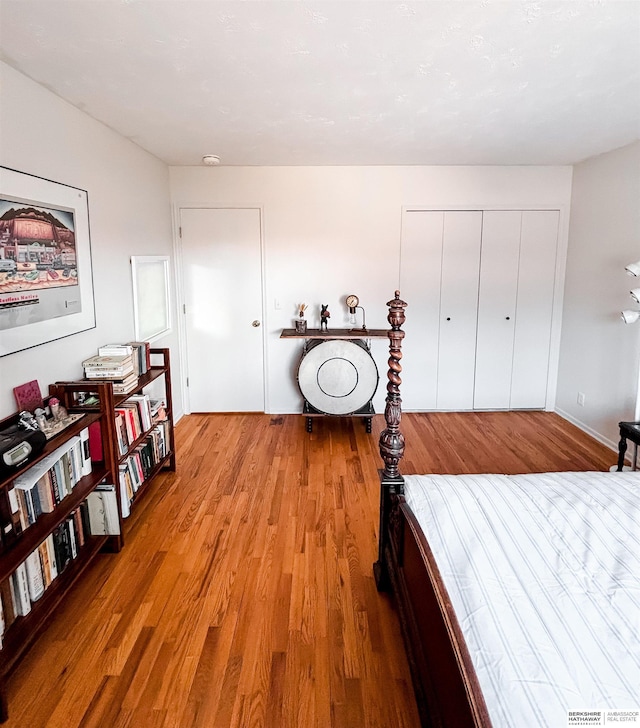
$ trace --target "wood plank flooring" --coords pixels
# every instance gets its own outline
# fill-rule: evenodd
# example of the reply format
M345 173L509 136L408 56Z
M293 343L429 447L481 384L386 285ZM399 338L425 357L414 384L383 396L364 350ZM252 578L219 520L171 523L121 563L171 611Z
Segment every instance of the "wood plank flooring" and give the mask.
M385 420L376 415L370 436L359 419L316 419L310 436L301 416L235 415L190 415L177 428L178 473L162 475L128 520L125 549L118 555L100 555L9 681L9 727L112 728L264 727L283 728L414 728L419 723L393 601L376 592L371 567L376 557L378 516L377 439ZM614 454L555 415L547 413L404 414L402 427L408 443L403 472L512 472L605 469L615 461Z

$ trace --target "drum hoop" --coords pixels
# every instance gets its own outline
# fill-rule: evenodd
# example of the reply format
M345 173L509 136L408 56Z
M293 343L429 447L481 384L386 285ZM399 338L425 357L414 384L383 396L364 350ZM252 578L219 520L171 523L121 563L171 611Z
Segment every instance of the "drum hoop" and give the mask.
M336 415L346 415L354 413L368 404L375 394L379 381L379 373L375 362L364 342L356 340L331 339L315 342L304 352L298 367L297 382L302 395L313 408L325 414ZM317 380L318 372L327 361L342 359L352 364L356 370L357 381L352 391L347 394L333 397L322 390Z

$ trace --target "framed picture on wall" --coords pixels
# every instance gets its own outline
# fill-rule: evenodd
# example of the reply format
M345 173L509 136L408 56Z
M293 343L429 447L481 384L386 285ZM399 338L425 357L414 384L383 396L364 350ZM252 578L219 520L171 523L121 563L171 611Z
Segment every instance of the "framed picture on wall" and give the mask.
M88 195L87 191L0 166L0 357L96 327L89 225Z
M131 256L133 292L135 338L139 341L153 341L168 333L171 329L170 309L169 264L169 256Z

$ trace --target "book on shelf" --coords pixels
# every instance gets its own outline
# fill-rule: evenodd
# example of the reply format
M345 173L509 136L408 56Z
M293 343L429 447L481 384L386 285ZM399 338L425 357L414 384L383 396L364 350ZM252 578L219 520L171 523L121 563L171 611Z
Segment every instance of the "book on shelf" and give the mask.
M114 484L103 483L98 486L97 490L102 496L105 507L107 530L108 535L118 535L120 532L120 522L118 509L116 488Z
M138 385L138 378L135 374L131 374L130 376L125 379L121 380L113 380L113 388L114 394L127 394L134 391Z
M0 517L2 520L2 541L4 546L10 546L22 532L22 522L18 497L15 488L12 486L5 490L5 498L0 493Z
M89 517L90 531L92 535L116 535L120 534L120 529L115 486L111 484L99 485L96 490L89 494L87 501L89 509Z
M89 444L89 428L87 427L82 430L79 434L81 445L80 453L81 465L81 471L83 476L90 474L92 470L92 463Z
M167 420L166 404L164 399L150 399L150 407L152 419L154 423L162 421Z
M74 560L77 557L79 549L77 535L75 531L75 525L73 517L68 517L65 522L67 528L70 536L70 541L71 555Z
M135 371L133 355L122 356L120 355L113 355L103 356L97 355L83 361L83 365L86 378L101 378L99 377L111 378L115 375L120 375L121 378Z
M121 511L123 518L127 518L130 514L130 507L134 497L134 490L128 465L127 463L124 463L119 466L119 480L121 504Z
M41 598L45 590L45 585L40 558L39 550L37 549L30 553L25 561L28 583L28 589L31 602L35 602Z
M46 589L58 575L58 569L52 534L49 534L46 540L39 545L38 550L44 583Z
M98 348L98 355L103 356L132 356L133 352L133 346L130 344L106 344Z
M21 524L21 530L23 531L35 522L39 514L34 505L34 500L32 496L32 491L33 485L22 483L15 484L15 491L18 503L18 508Z
M138 349L130 344L110 344L98 348L99 355L117 357L126 357L130 363L131 369L137 376L141 373L139 359L139 353Z
M128 444L132 444L142 434L143 430L138 408L135 402L131 402L128 400L115 408L115 412L121 416L124 422L126 437Z
M149 395L141 393L133 395L126 401L129 403L133 403L137 406L143 431L151 429L152 425L152 416L151 412L150 399Z
M131 346L138 349L139 355L140 374L147 373L151 366L150 357L151 359L150 350L150 346L149 342L135 342L130 342Z
M15 596L12 579L8 578L0 583L0 599L2 603L5 627L5 630L8 629L15 620L16 616L16 607Z
M92 422L88 428L88 438L90 455L90 459L94 462L101 462L104 460L104 456L102 442L102 434L100 422Z
M127 452L129 444L127 432L126 428L125 415L123 412L116 409L115 412L114 420L116 435L118 446L119 455L122 456Z
M122 434L123 440L130 445L153 426L152 418L150 406L149 396L144 394L137 394L131 396L124 402L118 405L115 410L117 420L116 425L118 431ZM121 450L121 454L125 454L127 447ZM120 434L118 437L120 444Z
M132 380L132 375L135 375L133 368L123 370L119 369L109 369L93 370L85 369L85 378L98 381L117 381Z
M115 356L120 355L132 357L135 372L139 375L145 374L151 368L150 359L150 344L147 342L138 342L135 341L124 344L109 344L98 348L98 355L110 355Z
M56 578L59 572L58 565L55 552L54 535L50 533L45 542L46 546L46 550L49 561L49 567L51 575L52 580Z
M29 586L26 566L23 561L12 574L13 585L16 603L16 615L21 616L25 616L31 612L31 602L29 594Z
M86 536L89 532L88 525L88 507L86 501L84 501L79 508L75 509L70 515L73 520L74 530L76 541L77 549L79 552L86 541Z
M71 533L69 523L69 519L67 519L54 530L52 537L58 570L61 574L71 562L73 557L73 552L77 549L72 549L71 542Z

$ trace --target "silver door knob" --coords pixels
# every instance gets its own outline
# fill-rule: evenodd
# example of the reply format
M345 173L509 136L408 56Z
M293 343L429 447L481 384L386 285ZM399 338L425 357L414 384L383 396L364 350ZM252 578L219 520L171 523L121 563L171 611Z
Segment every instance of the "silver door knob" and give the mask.
M251 325L254 327L259 327L260 325L260 321L256 320L254 320Z

